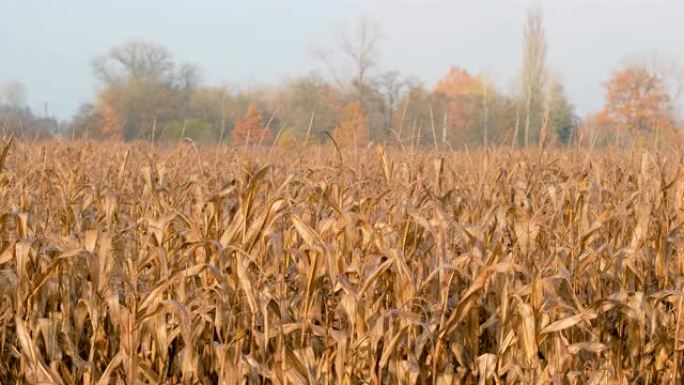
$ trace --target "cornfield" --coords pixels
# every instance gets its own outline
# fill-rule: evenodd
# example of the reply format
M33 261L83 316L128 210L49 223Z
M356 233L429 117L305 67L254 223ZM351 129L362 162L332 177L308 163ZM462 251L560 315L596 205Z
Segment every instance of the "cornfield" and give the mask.
M679 153L605 150L494 150L460 153L376 148L339 151L332 147L239 150L225 147L199 148L188 142L166 147L100 142L59 142L33 143L4 140L0 155L0 384L433 384L678 384L682 379L684 254L684 160Z

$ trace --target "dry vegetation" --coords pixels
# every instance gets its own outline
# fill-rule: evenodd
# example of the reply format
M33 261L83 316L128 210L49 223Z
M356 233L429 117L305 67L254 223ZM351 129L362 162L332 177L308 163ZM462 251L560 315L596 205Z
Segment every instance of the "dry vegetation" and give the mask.
M187 143L163 149L112 143L14 143L7 148L0 176L1 227L0 278L0 383L109 384L161 383L276 384L559 384L678 383L682 376L682 325L684 164L679 154L567 151L444 153L358 150L342 154L344 165L332 146L282 152L265 150L247 153L225 148L196 148Z

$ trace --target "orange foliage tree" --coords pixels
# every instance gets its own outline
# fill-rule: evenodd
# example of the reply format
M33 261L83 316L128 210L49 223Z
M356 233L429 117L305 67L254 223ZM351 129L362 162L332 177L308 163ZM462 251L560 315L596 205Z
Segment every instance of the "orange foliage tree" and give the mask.
M97 100L95 105L87 103L81 105L78 112L74 117L70 126L70 132L73 137L97 139L122 139L122 120L113 104L111 99L105 91L98 95Z
M442 125L442 130L441 134L442 140L447 140L459 142L465 140L479 140L481 136L483 103L491 103L495 95L495 91L489 88L480 76L472 76L467 70L453 65L444 77L435 85L434 94L443 100L443 109L446 114L446 125Z
M247 111L244 117L236 120L234 129L231 134L231 141L233 145L242 145L261 144L271 140L271 131L264 127L262 122L261 113L256 104L252 103L248 107Z
M439 81L435 87L435 93L440 93L450 97L457 97L469 94L477 94L481 92L481 83L479 79L473 76L465 69L455 66L451 66L446 75Z
M359 101L347 103L344 108L342 117L338 126L335 130L333 136L336 142L341 146L349 147L354 146L363 146L367 145L370 139L368 123L363 107Z
M122 133L122 125L121 120L114 107L107 103L101 103L97 106L99 129L99 134L104 137L121 139Z
M595 119L601 130L610 132L619 137L631 136L638 137L655 134L662 135L669 135L673 129L673 118L670 98L668 94L663 79L642 67L630 67L615 73L605 84L606 92L604 106Z

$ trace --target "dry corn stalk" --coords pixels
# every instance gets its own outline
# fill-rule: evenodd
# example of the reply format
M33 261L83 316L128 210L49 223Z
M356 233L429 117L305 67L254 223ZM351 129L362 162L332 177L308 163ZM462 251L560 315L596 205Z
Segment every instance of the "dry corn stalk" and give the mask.
M682 380L684 259L683 238L684 166L675 153L648 154L574 151L458 153L400 153L384 148L359 153L357 163L340 165L336 151L327 147L320 158L293 150L272 155L267 165L263 151L234 152L225 148L157 147L111 143L26 143L5 141L0 159L0 383L109 384L159 383L280 384L495 384L538 383L571 384L678 383Z

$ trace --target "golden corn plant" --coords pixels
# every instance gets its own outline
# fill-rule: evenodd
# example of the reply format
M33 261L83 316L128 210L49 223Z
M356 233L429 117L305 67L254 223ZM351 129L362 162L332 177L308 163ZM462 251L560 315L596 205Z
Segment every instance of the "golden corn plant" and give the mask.
M466 153L422 152L305 147L284 150L213 147L198 148L189 142L167 147L101 142L59 142L33 143L4 140L0 160L0 384L377 384L676 384L682 381L684 252L684 163L679 153L641 153L609 150L525 151L492 150Z

